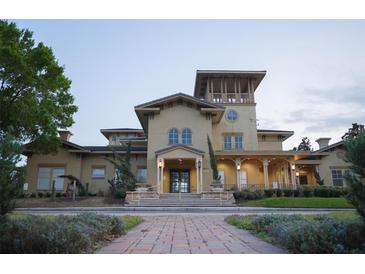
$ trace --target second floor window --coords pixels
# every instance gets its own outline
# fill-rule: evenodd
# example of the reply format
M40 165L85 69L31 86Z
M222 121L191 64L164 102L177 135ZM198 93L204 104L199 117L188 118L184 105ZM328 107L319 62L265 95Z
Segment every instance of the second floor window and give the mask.
M231 140L232 139L230 135L226 135L228 136L224 136L224 149L226 150L230 150L232 149L232 145Z
M168 143L171 144L178 144L178 130L175 128L173 128L169 130L168 137Z
M239 150L243 149L243 137L239 135L237 136L235 136L235 148Z
M188 128L187 128L182 131L182 144L192 144L192 133L190 129Z

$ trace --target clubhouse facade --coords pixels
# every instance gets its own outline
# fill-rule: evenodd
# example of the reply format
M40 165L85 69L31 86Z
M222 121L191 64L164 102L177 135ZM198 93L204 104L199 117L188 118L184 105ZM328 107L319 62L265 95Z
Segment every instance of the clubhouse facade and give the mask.
M148 192L157 197L164 193L196 193L201 194L238 189L296 188L300 185L316 185L316 171L328 186L344 186L343 176L349 166L343 159L345 151L342 141L329 145L330 138L318 138L319 149L315 151L293 151L283 150L283 142L293 135L293 130L257 129L255 92L266 73L265 71L197 71L193 96L179 93L135 106L135 112L141 124L139 129L126 128L104 129L100 130L107 140L106 146L84 146L71 142L71 132L64 130L59 132L62 140L62 146L56 154L43 155L25 151L27 158L27 171L26 180L29 192L50 192L53 180L57 191L66 191L68 181L59 175L72 175L78 178L82 184L87 184L90 193L105 193L109 188L108 180L114 179L115 167L105 159L115 153L123 155L127 152L127 144L131 143L131 160L132 170L139 182L137 192ZM215 154L218 170L222 183L222 188L213 190L207 135L211 139Z

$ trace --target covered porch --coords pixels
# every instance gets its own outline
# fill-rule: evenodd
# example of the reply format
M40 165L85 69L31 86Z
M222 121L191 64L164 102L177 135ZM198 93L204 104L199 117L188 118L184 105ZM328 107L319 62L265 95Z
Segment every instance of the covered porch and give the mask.
M217 155L217 163L218 171L224 186L224 190L249 190L280 189L295 189L300 185L316 185L316 180L314 174L317 165L317 161L312 161L300 160L300 157L293 155Z

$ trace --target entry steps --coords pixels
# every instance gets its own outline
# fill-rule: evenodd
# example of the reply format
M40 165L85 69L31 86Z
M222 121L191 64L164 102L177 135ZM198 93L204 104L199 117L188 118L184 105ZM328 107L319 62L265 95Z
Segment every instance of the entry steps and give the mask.
M214 198L206 199L202 199L201 194L191 193L163 193L165 194L160 194L158 198L142 198L138 201L131 201L124 206L131 207L139 206L144 207L230 207L235 206L234 199L228 199L230 200L222 199L212 199Z

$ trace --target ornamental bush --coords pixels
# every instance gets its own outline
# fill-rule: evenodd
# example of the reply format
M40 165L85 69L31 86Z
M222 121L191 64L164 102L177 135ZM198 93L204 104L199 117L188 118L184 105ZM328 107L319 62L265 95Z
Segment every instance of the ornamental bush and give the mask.
M124 234L125 230L124 224L120 218L92 213L85 213L80 215L70 216L38 216L30 215L5 217L0 220L0 253L25 253L29 254L38 253L88 253L93 251L97 243Z
M305 197L312 197L313 195L313 189L310 187L304 186L306 187L301 188L302 195Z
M252 191L245 190L243 191L237 191L233 193L234 199L235 197L236 202L252 200L255 200L260 199L264 197L264 195L260 190Z
M287 197L292 197L294 192L293 189L284 189L283 192L284 196Z
M281 197L282 195L282 190L280 189L276 189L275 191L276 197Z
M265 189L264 192L266 197L268 197L268 198L272 197L274 193L272 189Z

